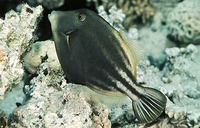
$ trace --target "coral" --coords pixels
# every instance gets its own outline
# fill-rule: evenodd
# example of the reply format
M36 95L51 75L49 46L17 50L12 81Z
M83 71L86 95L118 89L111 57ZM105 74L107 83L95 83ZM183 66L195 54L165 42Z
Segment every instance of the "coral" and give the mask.
M146 56L139 64L137 68L137 82L146 87L151 87L160 90L167 96L168 100L166 110L157 120L149 124L140 124L135 117L132 108L132 101L127 97L114 97L104 96L93 91L84 86L67 83L63 72L57 57L53 41L40 41L32 44L36 38L33 33L36 27L37 22L42 10L41 6L35 8L31 8L27 5L22 7L22 12L19 14L13 11L8 12L4 21L0 19L0 77L1 86L0 95L4 96L5 91L17 84L18 86L12 89L12 92L6 94L12 95L11 100L5 98L0 104L1 111L0 114L0 125L7 128L9 123L11 127L81 127L85 128L90 127L105 128L118 127L126 128L137 127L152 127L156 128L163 127L192 127L196 128L200 127L200 92L199 79L200 51L200 47L191 44L185 47L179 48L180 47L167 48L169 42L160 30L165 28L159 28L162 24L163 18L159 13L153 22L158 19L162 19L153 27L155 31L152 33L151 29L140 30L138 35L138 30L134 28L128 30L128 32L124 32L124 36L129 40L143 42L148 58ZM139 11L134 10L131 22L135 21L143 15L147 15L143 12L145 7L151 7L147 0L139 0L129 1L121 0L117 2L109 2L109 5L105 5L106 1L102 1L104 6L99 7L99 14L118 30L123 28L122 22L126 19L125 15L129 16L123 10L132 12L131 8L136 9L143 8L143 11ZM7 110L14 107L10 105L6 110L2 106L7 102L13 102L15 109L9 118ZM29 77L24 88L22 79L25 75L24 70L25 68ZM16 102L13 97L22 98L20 102L20 106L16 107ZM151 66L152 62L158 63L157 65L163 65L164 69ZM98 2L101 0L87 0L91 2ZM131 5L137 5L138 7L135 6L125 9ZM26 95L22 94L22 87ZM14 91L20 88L21 92ZM151 50L147 52L147 46ZM146 1L149 5L144 5ZM103 9L105 7L108 12ZM144 35L148 32L148 36ZM180 7L181 2L177 7ZM26 100L23 101L24 96ZM180 11L181 15L183 10ZM23 84L20 84L20 80Z
M200 74L199 72L194 72L199 69L194 65L198 65L200 62L198 61L199 57L198 55L199 55L198 47L195 46L191 44L184 48L180 48L176 47L172 48L168 48L166 49L166 53L168 57L168 61L165 67L164 72L164 76L168 76L171 82L172 83L179 82L177 81L173 81L175 80L174 77L179 75L181 78L181 83L188 82L188 80L192 80L195 82L199 81L198 77ZM171 76L172 78L169 77L169 74L173 76Z
M165 81L171 89L167 92L167 95L179 109L177 110L175 109L174 111L179 112L185 112L188 119L188 122L194 122L195 125L198 121L199 123L200 115L199 111L200 101L200 96L199 81L200 81L199 77L200 73L198 71L198 66L196 66L200 64L199 57L200 55L199 50L200 52L199 47L193 46L195 45L190 44L185 48L176 48L166 49L166 52L168 56L168 61L164 69L163 79L164 78L168 78ZM174 107L170 107L172 111L173 111Z
M41 6L35 7L37 8L32 8L25 4L23 6L20 14L12 10L5 15L5 20L0 19L0 102L4 97L5 92L9 90L14 86L16 85L22 80L24 71L21 62L20 58L23 53L29 48L30 44L34 41L36 37L35 38L34 32L36 28L39 21L39 17L40 17L43 10Z
M103 6L99 6L98 10L98 14L106 20L110 25L114 27L117 31L124 30L124 28L122 24L123 20L124 22L125 15L122 11L121 9L117 9L116 6L112 6L108 11L109 13L106 12ZM134 42L138 40L138 35L139 37L138 30L135 28L131 28L127 30L129 31L128 32L124 31L123 33L125 37L127 37L128 40L132 42Z
M11 127L24 127L28 126L37 127L86 127L110 128L111 126L110 120L108 119L109 109L103 105L96 99L94 95L87 93L82 86L78 85L70 84L66 84L66 80L64 78L64 74L62 70L56 54L54 43L53 41L47 40L48 41L37 42L32 45L30 51L25 55L24 59L24 65L27 70L37 75L30 80L30 85L26 85L24 90L26 95L31 98L22 106L16 109L12 115Z
M139 37L138 42L141 43L144 48L145 54L148 58L150 60L151 64L157 67L162 68L164 63L165 63L166 59L165 49L174 45L169 39L167 39L165 34L163 34L163 31L152 31L151 28L147 27L140 29L139 33Z
M92 127L99 128L111 128L111 123L108 117L108 116L110 112L108 108L107 108L103 105L98 102L96 102L96 100L90 100L90 104L93 106L91 106L92 108L93 113L92 115L92 119L94 123L93 123ZM93 102L92 104L91 101Z
M119 105L120 104L122 103L118 102L118 105L116 105L115 105L111 107L109 107L111 110L111 112L109 116L111 120L112 124L112 127L124 127L131 124L131 123L135 123L136 121L136 117L135 119L134 113L132 109L132 102L128 100L128 102L124 103L121 105ZM124 100L123 98L122 100Z
M42 85L54 86L56 89L60 88L60 83L63 79L64 81L64 73L57 57L55 46L53 41L49 40L45 41L40 41L35 43L31 45L31 50L25 55L23 59L24 63L23 64L24 68L30 72L32 74L36 74L37 76L32 78L30 82L31 83L31 87L34 88L35 86ZM29 89L29 90L26 91L33 91L31 90L30 90L28 86L24 86L27 87L24 89Z
M28 69L28 71L33 74L37 72L38 67L43 63L44 66L44 61L47 65L47 66L51 68L51 70L58 71L61 69L61 66L57 57L57 55L55 49L54 42L49 40L45 41L41 41L37 42L32 45L31 46L31 50L24 56L23 61L24 61L23 65L27 71Z
M98 14L102 17L112 26L119 31L120 29L124 29L124 26L123 28L122 23L125 17L125 14L121 11L123 10L118 9L120 10L117 10L116 6L113 6L108 10L109 14L105 11L103 6L100 6L98 9Z
M13 114L11 113L18 107L23 104L26 99L26 95L23 93L24 81L24 80L20 82L16 87L12 88L12 90L6 93L4 100L3 99L0 103L0 110L1 110L7 115Z
M125 32L126 37L131 41L137 41L139 37L138 30L135 28L130 28L126 34Z
M170 113L174 113L176 115L180 115L180 113L185 113L184 118L186 120L186 124L190 126L195 126L199 122L200 116L199 109L200 103L199 78L200 73L197 71L199 70L197 65L199 65L200 63L199 59L200 61L199 55L200 57L199 47L193 46L195 45L190 44L185 48L176 48L178 47L170 48L166 49L167 61L162 72L161 72L157 69L154 67L150 66L149 62L143 60L140 64L138 70L138 82L140 82L144 83L144 86L148 86L159 89L161 91L169 98L172 103L168 102L166 110L168 111L169 119L170 117L169 121L165 120L165 122L174 122L174 119L172 121Z
M196 47L196 46L191 44L186 47L180 48L175 47L166 49L167 61L162 71L150 65L150 63L147 59L142 60L138 67L137 74L137 80L139 83L143 83L143 86L152 87L158 89L164 93L169 99L166 109L166 113L169 117L164 118L161 122L156 124L158 126L162 124L167 126L167 124L175 126L176 124L177 128L179 124L184 126L187 125L191 127L197 126L200 118L199 108L200 104L200 89L199 84L200 78L199 80L200 73L198 72L199 68L197 65L200 65L200 46ZM180 116L184 116L184 118L177 118Z
M24 59L25 61L25 66L27 70L32 72L36 74L37 76L32 78L30 82L32 88L33 88L40 85L40 86L44 85L53 86L58 89L60 88L60 83L63 79L64 81L64 73L61 67L56 54L55 47L52 41L44 41L42 42L37 42L37 43L33 45L33 48L27 55ZM39 51L37 52L35 52L36 48L35 50L34 48L36 45L39 46L37 50ZM34 62L35 60L38 62L33 65L28 62ZM41 56L43 55L46 56L44 60ZM32 56L32 58L29 58L29 56ZM37 69L37 72L35 72L35 69ZM42 63L40 62L42 59ZM43 48L46 47L47 49ZM44 49L39 49L42 48ZM29 91L31 91L30 89Z
M48 9L52 9L60 7L63 5L64 5L65 0L28 0L29 4L34 5L34 6L37 5L42 5L46 8Z
M197 0L189 1L191 0L184 0L184 1L178 4L172 11L168 16L167 22L168 32L169 37L181 44L198 43L200 40L200 26L199 19L200 21L199 10L200 2Z
M133 119L132 105L130 100L127 101L123 97L122 101L126 101L126 102L119 106L124 106L123 104L128 104L129 107L121 107L117 109L116 104L114 108L111 104L109 109L102 105L101 102L104 103L106 102L107 96L103 96L94 92L91 90L85 87L83 91L82 86L68 84L66 85L63 72L58 61L57 56L55 56L56 51L54 45L52 41L44 41L42 42L37 42L32 45L30 51L25 55L24 60L24 65L28 71L33 71L37 76L33 77L30 82L30 85L26 85L24 90L27 96L30 96L31 98L26 104L18 109L22 109L19 111L26 111L27 106L31 104L31 106L34 104L43 104L40 102L44 102L48 106L53 106L50 104L58 104L58 106L55 106L57 111L64 111L63 113L70 115L66 111L78 112L74 106L80 106L87 102L86 106L89 106L88 111L82 111L82 115L77 115L78 119L70 118L67 116L63 116L63 118L58 120L54 120L55 122L50 126L48 122L53 122L49 119L54 119L55 114L51 109L46 109L41 112L45 116L46 122L41 120L39 124L44 123L47 127L59 126L55 124L60 120L66 120L66 122L62 121L64 125L68 125L73 127L73 123L69 124L70 120L87 120L87 122L77 123L78 127L88 127L111 128L111 121L107 118L111 108L111 115L113 123L122 116L127 120L128 115L132 115L129 117L129 121ZM19 125L19 127L31 122L24 122L18 115L17 118L15 113L13 116L14 120L19 119L23 121L20 124L12 123L13 127ZM47 94L51 87L51 92L58 91L63 97L60 96L55 96L55 98L49 97L53 93ZM25 112L24 119L29 120L29 118L33 118L36 122L39 120L37 115L34 117L29 117ZM73 104L73 108L68 105L69 109L60 103L58 103L63 101L67 104ZM88 92L91 95L87 96L89 95L83 97L78 94L86 93ZM58 98L57 100L48 102L46 99L55 99ZM119 110L123 113L118 114ZM58 70L54 69L56 65ZM100 102L100 101L95 99L104 100ZM34 114L39 112L33 111ZM115 99L115 103L119 104ZM57 97L64 98L59 100L59 98ZM108 100L109 105L111 100ZM58 90L54 89L55 86ZM46 108L44 105L42 108ZM67 109L65 112L63 109ZM37 61L37 63L33 62ZM84 102L84 98L86 98Z
M7 115L2 111L0 109L0 127L3 128L9 128L8 125L8 119L9 121L8 117L9 119L8 115Z
M35 88L31 94L32 98L24 105L16 109L13 114L11 118L12 122L11 123L11 127L28 127L26 126L33 127L69 127L67 128L74 127L85 128L89 127L110 128L110 124L108 118L108 114L109 112L107 108L95 100L95 95L91 96L86 92L83 89L81 85L68 84L64 81L62 81L61 87L60 91L52 87L48 87L46 84L35 86Z
M5 51L1 49L0 52L0 62L5 61L4 57L5 55L4 51L5 53Z
M162 13L163 21L164 22L165 22L167 17L169 13L169 11L170 13L172 9L173 11L173 8L176 8L174 7L182 1L184 0L166 0L168 1L162 0L158 0L160 1L154 0L150 0L149 3L150 1L150 5L152 5L155 9L157 14L158 13Z
M128 31L128 28L135 27L135 24L139 22L144 23L148 22L154 15L155 13L155 9L150 5L150 1L148 0L114 0L87 0L88 7L89 6L91 6L93 2L94 3L96 8L101 10L103 8L100 6L103 6L108 13L112 14L112 12L110 12L110 9L114 7L115 8L122 10L122 11L125 15L125 17L123 21L123 25ZM114 12L113 14L115 14ZM106 17L105 19L107 19Z
M111 124L112 122L112 127L122 127L129 126L130 123L130 126L135 125L131 123L135 123L136 117L135 119L134 113L132 109L132 103L131 99L126 96L115 97L111 96L103 95L93 91L93 90L87 88L84 90L92 95L96 95L95 96L98 100L98 101L107 106L110 112L109 113L109 117ZM107 120L106 118L105 120ZM106 124L108 124L107 122Z
M126 16L125 21L124 19L123 24L126 29L134 26L137 20L141 20L142 23L146 23L149 19L153 17L155 12L154 8L149 4L149 0L118 0L112 1L110 0L106 1L107 0L103 1L103 5L107 11L109 9L114 5L116 5L117 8L122 9L123 12ZM133 23L134 21L135 23Z
M187 128L189 127L187 123L187 121L185 117L185 114L181 114L179 115L176 113L168 112L170 113L166 113L161 119L161 117L155 121L149 124L139 124L139 126L137 127L141 128L145 127L146 128L178 128L176 127L181 128Z

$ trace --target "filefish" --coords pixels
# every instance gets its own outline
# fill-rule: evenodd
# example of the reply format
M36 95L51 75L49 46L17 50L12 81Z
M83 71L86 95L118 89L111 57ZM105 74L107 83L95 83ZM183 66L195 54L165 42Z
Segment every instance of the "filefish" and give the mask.
M131 43L125 39L121 31L119 32L112 27L112 26L96 13L90 10L86 9L77 9L79 10L65 11L53 11L48 16L51 26L54 41L58 58L66 76L68 82L78 84L84 85L101 94L112 96L118 96L127 95L132 101L132 106L136 117L140 122L145 123L154 121L155 119L159 117L165 108L167 100L164 94L157 90L152 88L144 87L137 83L136 78L136 67L139 62L142 58L142 50L137 43Z

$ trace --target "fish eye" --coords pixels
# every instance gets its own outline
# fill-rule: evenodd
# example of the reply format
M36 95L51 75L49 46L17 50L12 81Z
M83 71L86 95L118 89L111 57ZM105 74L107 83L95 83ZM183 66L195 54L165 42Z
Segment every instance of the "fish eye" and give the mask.
M80 21L84 21L86 19L86 15L81 13L78 15L78 20Z

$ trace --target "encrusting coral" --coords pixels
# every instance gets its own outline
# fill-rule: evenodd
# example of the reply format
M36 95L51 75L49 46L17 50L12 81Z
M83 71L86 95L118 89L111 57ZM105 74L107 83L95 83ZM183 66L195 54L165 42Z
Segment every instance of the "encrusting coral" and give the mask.
M191 44L184 48L180 48L176 47L166 49L167 61L162 72L155 67L151 66L148 60L143 60L140 64L138 68L138 81L144 83L144 86L150 86L156 88L160 90L170 99L167 104L166 113L169 117L167 117L159 123L163 122L162 125L167 124L178 127L180 125L193 127L198 124L200 116L199 110L200 102L199 80L200 80L198 76L200 75L198 71L198 66L200 62L199 59L199 48ZM183 118L178 118L179 116L183 116ZM156 124L157 125L160 123Z
M47 41L40 41L36 42L32 45L31 46L31 50L24 56L23 61L24 61L23 64L24 68L30 72L31 74L35 74L38 70L40 65L43 63L43 65L45 65L44 62L45 63L50 67L52 71L57 71L61 70L61 66L58 60L57 55L55 51L55 49L54 42L50 40L45 40ZM49 63L50 62L52 63Z
M177 113L173 112L175 113L170 112L170 113L163 114L163 117L158 118L157 120L149 124L138 124L140 125L137 127L141 128L145 128L143 127L148 128L187 128L189 127L187 123L187 121L185 117L185 114L181 114L177 116Z
M60 85L59 83L64 79L64 74L58 59L57 56L55 49L54 42L50 40L46 40L48 41L40 41L35 43L31 46L31 50L25 55L23 59L24 63L23 64L24 68L30 72L32 74L36 74L37 76L32 78L30 82L32 87L33 88L38 85L44 85L53 86L58 89Z
M11 127L28 127L26 126L35 127L53 127L70 128L74 127L83 128L93 127L102 128L110 128L111 124L108 118L109 110L103 105L99 102L97 102L94 95L91 95L84 91L84 89L79 85L68 84L63 80L61 83L60 91L52 87L45 84L41 85L36 85L30 95L32 96L30 100L24 105L16 109L12 115L11 120ZM35 81L35 85L39 82Z
M193 0L193 2L189 0L184 0L184 1L178 4L171 12L168 16L167 18L168 36L180 44L199 43L200 39L200 16L199 14L200 10L199 8L200 4L199 0Z
M35 7L37 8L32 8L26 4L23 6L20 14L12 10L5 15L5 19L4 20L0 19L0 102L3 98L4 100L4 95L6 91L10 90L12 87L16 85L22 80L24 71L22 65L20 58L23 53L28 49L30 45L36 38L37 37L33 34L36 28L43 10L41 6Z

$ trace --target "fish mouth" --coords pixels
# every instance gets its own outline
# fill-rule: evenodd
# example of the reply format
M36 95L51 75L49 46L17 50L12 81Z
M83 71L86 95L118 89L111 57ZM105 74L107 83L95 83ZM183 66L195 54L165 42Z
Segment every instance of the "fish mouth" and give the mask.
M72 29L74 30L71 30L65 33L65 34L69 36L71 34L79 30L75 29Z
M48 14L48 18L51 23L57 22L55 21L58 19L59 15L58 16L59 11L52 11L51 14Z
M65 33L65 34L67 38L67 45L69 46L70 39L70 35L75 32L79 30L75 29L73 30L71 30Z

